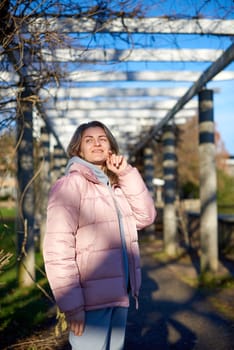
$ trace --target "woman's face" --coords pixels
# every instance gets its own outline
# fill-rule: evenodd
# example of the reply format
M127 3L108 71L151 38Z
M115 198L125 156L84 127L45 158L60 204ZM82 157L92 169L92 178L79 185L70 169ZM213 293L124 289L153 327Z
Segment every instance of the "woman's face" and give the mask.
M104 131L101 127L91 127L87 129L83 132L83 133L81 141L79 154L83 159L100 167L101 167L106 164L105 163L111 149L109 141Z

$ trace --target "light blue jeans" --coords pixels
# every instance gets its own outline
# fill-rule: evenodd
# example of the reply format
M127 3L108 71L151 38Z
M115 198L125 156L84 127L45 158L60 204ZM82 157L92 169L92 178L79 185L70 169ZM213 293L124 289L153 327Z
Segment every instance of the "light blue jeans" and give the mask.
M91 311L86 312L86 317L84 333L80 336L75 336L71 330L69 336L69 341L72 347L72 350L122 350L124 346L125 331L126 327L127 320L128 308L120 307L115 307L111 308L107 308Z

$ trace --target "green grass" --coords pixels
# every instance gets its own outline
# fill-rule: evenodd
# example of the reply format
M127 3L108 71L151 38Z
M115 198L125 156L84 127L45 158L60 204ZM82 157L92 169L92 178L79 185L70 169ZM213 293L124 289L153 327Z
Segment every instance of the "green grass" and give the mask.
M218 206L218 214L221 215L234 215L234 205L230 205L220 204Z
M14 208L2 207L4 208L0 208L0 216L2 219L3 221L3 218L13 218L11 219L15 218L16 213L16 209Z
M15 254L16 250L16 235L14 234L15 230L15 225L13 220L9 221L6 224L2 219L0 222L0 249L2 249L6 252L12 253Z
M6 266L0 277L0 332L8 333L10 334L13 330L16 337L25 333L29 334L33 329L47 318L47 312L52 303L49 300L38 287L38 285L48 293L50 293L46 278L40 270L37 270L36 284L35 282L32 287L22 288L18 288L17 277L17 263L12 261L9 266ZM36 260L38 260L41 268L41 257L39 254Z
M4 253L12 253L9 263L2 267L0 274L0 338L3 339L5 344L11 343L29 335L43 323L48 319L48 312L52 304L48 297L44 294L42 290L51 295L47 281L44 272L42 255L38 252L36 254L36 259L35 263L36 269L36 280L33 286L25 288L19 288L17 280L16 238L14 224L14 220L7 220L7 223L4 223L4 219L0 219L0 250L4 250ZM3 211L8 215L9 211Z

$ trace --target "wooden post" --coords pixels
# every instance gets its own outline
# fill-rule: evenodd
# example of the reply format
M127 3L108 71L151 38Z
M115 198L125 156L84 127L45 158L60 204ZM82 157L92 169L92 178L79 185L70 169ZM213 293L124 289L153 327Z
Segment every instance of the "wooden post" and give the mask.
M199 146L200 168L200 190L201 212L200 228L201 242L201 272L212 271L216 271L218 267L218 230L217 207L217 198L216 194L217 190L216 169L214 134L213 100L213 91L205 89L199 93Z

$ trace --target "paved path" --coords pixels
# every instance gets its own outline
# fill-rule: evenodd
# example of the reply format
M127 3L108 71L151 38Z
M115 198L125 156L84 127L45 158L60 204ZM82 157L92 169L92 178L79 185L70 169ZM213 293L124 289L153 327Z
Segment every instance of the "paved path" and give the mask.
M134 305L130 308L126 336L126 350L216 350L230 350L234 349L234 323L226 320L215 309L207 299L204 293L199 292L196 288L191 287L178 276L184 273L185 269L177 264L172 265L161 264L154 261L144 248L142 250L142 257L143 269L142 267L143 280L140 299L140 307L138 311L135 310ZM197 274L193 266L189 266L190 271L186 270L187 275L193 277Z

